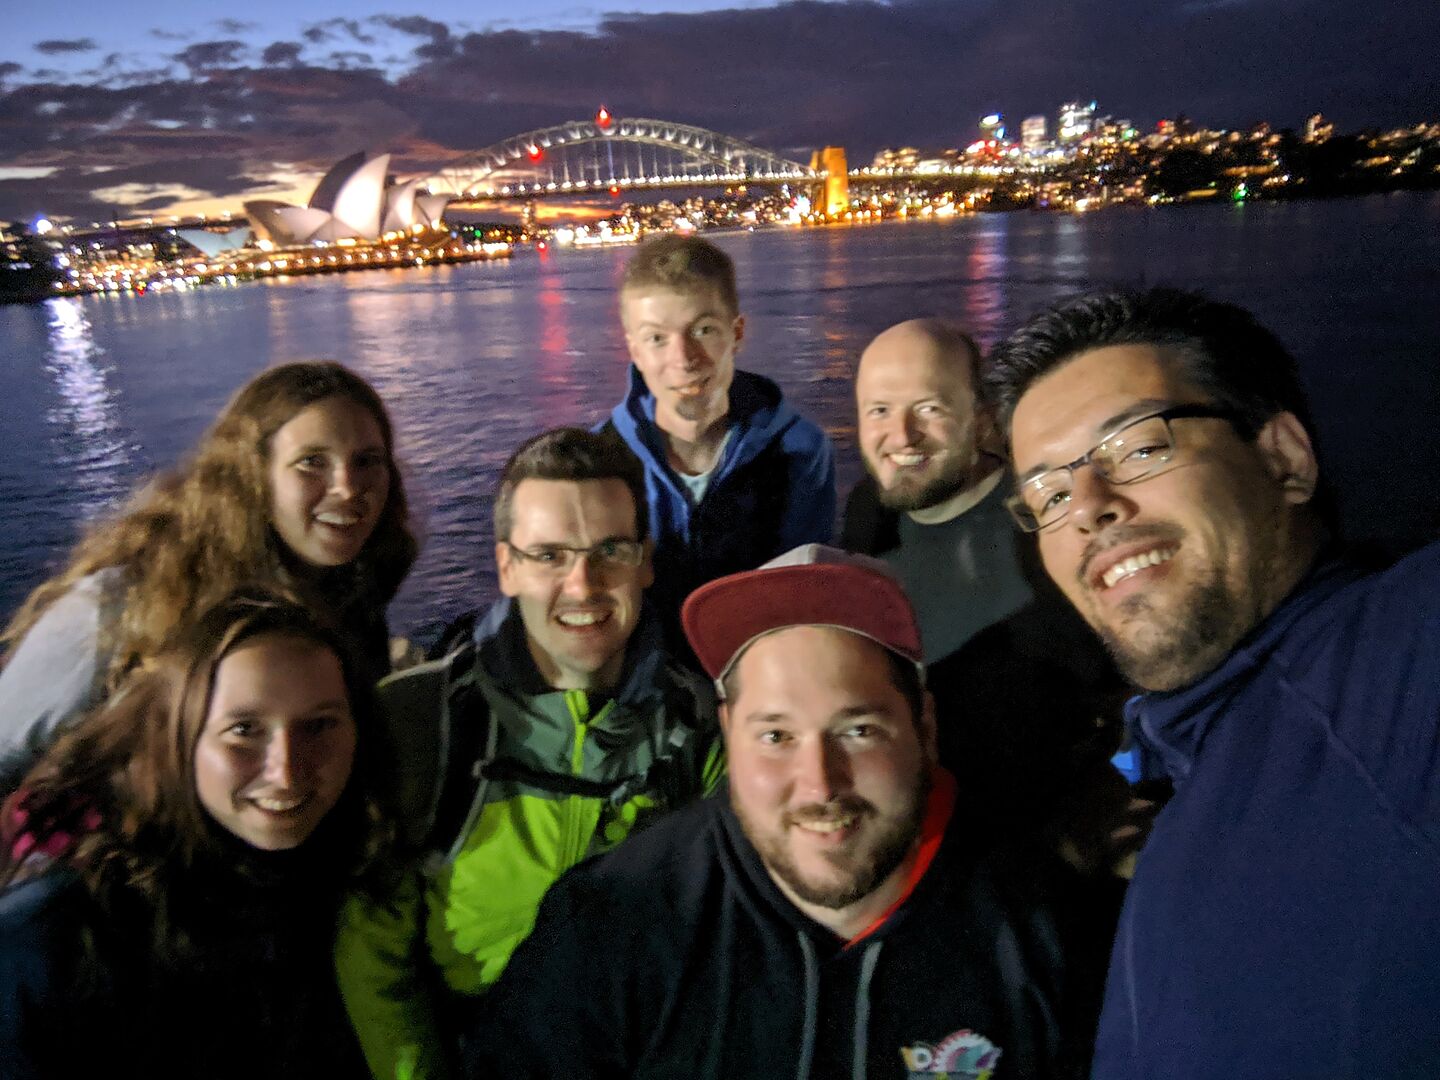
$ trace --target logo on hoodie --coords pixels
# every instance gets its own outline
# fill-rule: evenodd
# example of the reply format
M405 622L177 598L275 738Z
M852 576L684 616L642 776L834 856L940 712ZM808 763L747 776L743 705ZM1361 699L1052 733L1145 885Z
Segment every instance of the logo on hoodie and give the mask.
M907 1071L907 1080L925 1080L929 1078L943 1077L952 1080L990 1080L1003 1051L982 1035L967 1029L962 1029L934 1044L920 1043L900 1049Z

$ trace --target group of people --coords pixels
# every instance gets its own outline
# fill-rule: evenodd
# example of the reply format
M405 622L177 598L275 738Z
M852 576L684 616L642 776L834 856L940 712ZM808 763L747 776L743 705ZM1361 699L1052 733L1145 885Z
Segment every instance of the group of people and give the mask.
M7 1076L675 1077L1284 1078L1440 1075L1440 932L1425 914L1440 861L1440 544L1381 569L1358 566L1340 547L1293 358L1244 310L1177 290L1101 291L1056 303L984 355L959 327L925 318L886 329L856 367L857 439L867 470L838 523L832 444L767 378L734 367L745 329L731 260L703 238L663 236L640 247L623 277L618 307L633 368L627 398L594 427L540 433L514 451L492 497L499 600L458 625L432 659L393 672L385 609L417 555L389 420L374 389L337 363L270 368L237 393L192 456L86 535L61 573L32 593L0 640L0 1072Z

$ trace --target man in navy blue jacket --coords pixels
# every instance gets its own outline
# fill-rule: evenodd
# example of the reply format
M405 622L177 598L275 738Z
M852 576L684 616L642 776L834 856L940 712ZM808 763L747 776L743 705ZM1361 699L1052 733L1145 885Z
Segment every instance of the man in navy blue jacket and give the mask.
M986 382L1011 445L1018 485L1011 507L1022 527L1036 533L1044 566L1144 692L1126 708L1133 735L1177 786L1142 855L1121 916L1093 1068L1100 1079L1440 1077L1440 919L1436 918L1440 849L1440 545L1432 545L1382 573L1367 575L1335 559L1329 549L1316 462L1294 360L1247 312L1191 294L1159 289L1083 296L1039 315L995 350Z
M718 247L698 237L667 235L644 244L628 264L620 294L620 312L632 364L628 394L607 421L643 462L654 542L655 583L649 597L669 622L677 644L683 645L678 622L679 607L691 590L715 577L750 569L802 543L830 541L836 514L833 450L825 433L786 403L773 380L734 368L734 355L744 336L732 260Z

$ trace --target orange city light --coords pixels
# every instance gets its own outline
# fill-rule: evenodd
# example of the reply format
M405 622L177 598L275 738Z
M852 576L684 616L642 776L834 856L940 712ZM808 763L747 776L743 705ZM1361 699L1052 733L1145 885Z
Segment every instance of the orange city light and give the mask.
M602 129L605 129L609 127L612 121L612 116L608 109L603 105L601 105L596 115L596 125Z

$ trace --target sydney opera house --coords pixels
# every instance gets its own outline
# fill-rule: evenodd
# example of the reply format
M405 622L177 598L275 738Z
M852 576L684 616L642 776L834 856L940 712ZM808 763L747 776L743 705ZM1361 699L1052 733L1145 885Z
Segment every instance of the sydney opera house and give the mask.
M386 185L390 154L370 155L363 150L340 161L326 173L305 206L296 206L273 200L252 200L243 204L256 239L282 247L349 240L375 240L388 233L411 232L414 226L437 226L451 196L419 193L424 178Z

